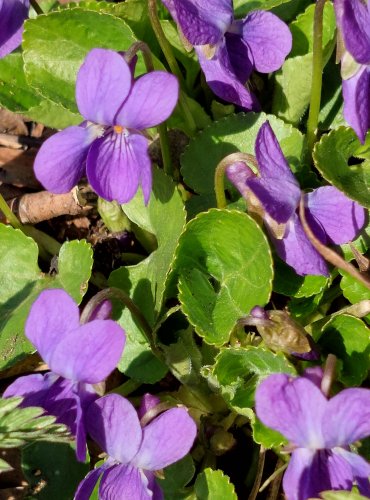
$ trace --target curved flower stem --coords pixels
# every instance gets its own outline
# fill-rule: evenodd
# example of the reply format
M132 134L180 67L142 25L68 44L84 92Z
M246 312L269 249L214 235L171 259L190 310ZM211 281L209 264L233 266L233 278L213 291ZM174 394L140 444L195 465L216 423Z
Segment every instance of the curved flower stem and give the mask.
M261 483L263 475L265 462L265 458L266 452L265 448L261 445L260 447L256 474L255 480L251 491L248 497L248 500L255 500L257 497Z
M166 124L162 122L157 128L159 134L160 144L162 154L163 166L165 173L171 176L173 173L167 129ZM136 54L140 50L143 55L146 68L148 72L154 71L154 66L151 52L147 44L141 41L138 41L131 46L125 54L125 59L129 62Z
M130 396L129 395L140 387L141 387L142 383L137 381L133 379L129 379L129 380L125 382L119 386L108 392L110 393L114 393L119 394L124 397Z
M313 233L308 224L305 215L304 199L302 195L299 210L300 219L304 230L307 236L311 243L321 256L330 263L334 266L345 271L367 288L370 289L370 280L361 274L353 265L346 261L337 253L333 250L327 247L319 241Z
M178 79L182 89L186 89L186 83L176 59L173 53L172 48L165 35L162 28L158 17L156 0L148 0L148 5L149 15L152 27L165 58L171 71ZM184 117L187 123L190 132L193 135L197 129L197 127L191 112L184 96L180 90L180 96L179 103Z
M227 168L233 164L239 162L243 162L248 166L248 162L255 166L257 165L256 160L254 156L247 153L232 153L221 160L218 164L215 170L214 183L214 187L216 198L217 204L217 208L221 209L226 207L227 203L225 195L224 180L225 173Z
M331 386L333 381L335 377L336 362L337 360L336 356L332 354L329 354L326 361L324 371L324 373L321 384L321 390L326 397L329 397Z
M309 154L312 155L313 148L316 141L320 107L322 84L323 62L323 50L322 46L323 30L323 14L325 2L327 0L317 0L315 8L314 19L313 48L312 82L311 87L311 95L309 113L307 124L307 139Z
M278 496L281 482L282 478L282 474L288 466L288 463L284 463L281 458L279 458L276 465L274 473L264 482L259 491L260 492L264 491L271 483L271 487L266 500L275 500Z
M36 0L30 0L30 3L33 8L38 15L43 14L45 13L43 11Z
M5 200L3 196L0 194L0 209L13 228L23 230L23 227L21 223L17 218L8 205Z
M89 300L81 314L80 321L83 324L87 323L91 317L97 306L106 300L113 299L117 299L127 307L133 316L137 319L146 338L154 352L158 354L158 350L154 344L152 337L152 330L149 324L139 309L129 296L122 290L114 287L110 287L99 292Z

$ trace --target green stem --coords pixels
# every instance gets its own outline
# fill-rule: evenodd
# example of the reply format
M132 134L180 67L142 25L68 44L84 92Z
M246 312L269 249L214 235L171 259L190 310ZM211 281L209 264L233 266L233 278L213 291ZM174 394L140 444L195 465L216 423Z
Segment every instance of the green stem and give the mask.
M118 387L109 392L119 394L124 397L130 396L129 395L140 387L141 387L142 383L132 379L130 379Z
M232 153L221 160L217 166L215 171L214 182L214 187L216 198L217 203L217 207L221 209L226 208L227 204L227 201L225 196L224 179L227 167L228 167L238 162L244 162L248 167L248 162L254 165L256 164L256 160L254 156L246 153Z
M158 350L152 339L152 329L144 316L136 305L128 295L123 290L114 287L110 287L99 292L89 300L82 312L80 320L82 324L87 323L91 317L97 306L106 300L112 299L116 299L123 303L137 320L140 325L142 330L154 353L158 354Z
M325 2L327 0L317 0L315 8L314 21L313 46L312 82L311 87L311 95L309 113L307 124L307 141L309 154L312 155L313 148L316 141L320 107L322 84L323 62L323 49L322 45L323 33L323 14Z
M173 53L172 48L165 35L162 28L158 17L156 0L148 0L148 5L149 15L152 27L165 58L171 71L178 79L182 89L186 89L186 84L176 59ZM197 127L193 117L186 101L186 96L180 91L179 105L188 126L190 134L193 135L197 129Z
M36 0L30 0L30 3L33 8L38 15L43 14L45 13L43 11L37 2Z
M23 227L21 223L17 218L8 205L5 200L3 196L0 194L0 209L3 213L5 217L9 222L13 228L22 230L23 232Z

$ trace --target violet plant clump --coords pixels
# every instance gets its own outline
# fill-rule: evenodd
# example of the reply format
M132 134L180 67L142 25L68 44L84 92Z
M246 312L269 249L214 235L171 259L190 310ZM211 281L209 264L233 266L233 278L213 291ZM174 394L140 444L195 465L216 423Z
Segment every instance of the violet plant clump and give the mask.
M95 319L83 325L79 321L79 309L71 297L63 290L43 290L32 306L25 327L25 334L37 349L40 355L51 371L44 374L34 374L17 378L4 392L4 397L23 396L22 406L41 406L49 413L57 417L57 422L66 424L76 438L76 453L79 460L84 461L86 456L86 434L85 413L88 406L99 396L93 386L103 382L116 366L121 357L125 342L125 331L111 319Z
M0 0L0 373L4 396L0 403L0 447L19 447L14 494L58 500L109 500L242 499L279 498L302 500L360 494L370 498L370 401L369 380L370 268L369 80L370 0L123 0L95 2L36 0ZM8 476L0 475L0 490L8 489ZM0 456L0 473L10 467ZM224 189L225 172L233 185ZM333 397L328 396L334 376Z
M104 464L90 472L80 484L75 496L75 500L88 500L100 476L102 476L99 486L99 499L106 500L115 498L140 499L150 499L159 500L163 498L161 490L155 479L155 471L159 471L184 457L190 450L193 444L197 433L196 424L184 408L173 408L165 411L142 427L139 417L145 418L145 413L153 408L157 403L159 399L146 395L139 415L128 400L116 394L102 397L90 405L87 416L87 427L90 434L107 454L108 458Z
M370 497L370 466L366 460L357 454L350 451L349 446L356 441L363 439L370 435L370 390L359 388L345 389L328 400L315 382L305 377L294 377L284 374L273 374L266 379L257 387L256 398L256 412L258 417L264 424L281 433L289 440L289 449L292 453L283 481L283 487L287 500L305 500L309 498L318 498L320 493L326 490L344 490L351 491L355 481L361 494Z
M359 0L335 0L334 3L336 14L338 27L344 44L344 51L341 58L342 88L344 103L343 113L345 118L348 123L355 131L361 142L364 143L366 135L370 127L370 2Z
M0 58L4 57L10 53L20 45L22 41L23 25L26 18L27 18L30 4L29 0L0 0Z
M292 172L284 156L270 124L266 122L261 127L256 137L255 151L259 172L258 176L247 167L239 162L227 168L227 174L229 178L262 217L271 239L279 256L300 275L321 275L328 276L328 269L324 259L312 245L303 228L297 211L302 194L299 185ZM341 192L333 186L323 186L303 195L307 219L312 230L317 238L325 244L342 244L351 241L359 234L365 223L366 219L364 208L348 198Z
M254 69L262 73L269 73L275 71L281 67L292 46L292 36L286 24L273 14L265 11L254 11L241 20L234 20L232 0L163 0L186 40L194 47L207 82L215 94L225 100L248 110L259 110L260 106L256 97L245 85Z
M76 90L76 99L79 110L85 120L81 125L68 127L50 138L41 147L35 160L34 168L36 176L45 188L54 193L65 193L72 189L86 172L89 182L98 195L107 200L125 203L131 200L141 184L145 202L149 201L152 185L151 162L148 152L148 140L143 131L164 122L171 114L177 102L179 89L176 77L162 71L153 71L134 80L130 66L120 54L106 49L93 49L87 56L77 75Z

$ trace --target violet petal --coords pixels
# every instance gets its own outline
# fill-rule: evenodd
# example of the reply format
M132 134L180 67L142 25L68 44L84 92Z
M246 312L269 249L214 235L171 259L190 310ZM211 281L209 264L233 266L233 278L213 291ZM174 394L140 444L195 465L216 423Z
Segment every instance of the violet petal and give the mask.
M286 496L289 500L305 500L317 497L319 492L330 489L330 483L328 475L325 471L320 470L318 462L317 451L305 448L299 448L292 453L286 472L283 478L283 489Z
M342 90L344 102L343 114L346 121L353 129L356 133L360 141L364 144L367 131L370 129L370 67L363 66L353 77L342 81Z
M89 148L96 137L90 127L86 128L79 126L71 126L57 133L46 140L42 145L36 156L34 164L34 170L36 177L44 187L46 189L55 194L61 194L70 191L78 182L83 175L85 168L85 162Z
M322 420L327 404L327 400L319 388L309 380L302 377L294 378L285 374L273 374L261 382L256 391L256 413L259 419L267 426L276 430L288 438L291 443L299 447L314 448L324 448L324 440L321 428Z
M113 458L123 464L129 463L138 452L142 439L142 431L136 411L129 401L122 397L116 394L110 394L99 399L91 404L88 409L86 417L87 429L92 438Z
M96 48L89 52L78 72L76 84L76 99L79 111L86 120L103 125L113 125L115 116L130 91L132 83L132 75L128 64L120 54L111 50Z
M28 16L29 6L29 0L3 0L0 4L0 58L4 57L18 47L22 43L23 24Z
M127 203L133 198L137 191L140 182L142 182L145 203L149 200L151 189L151 162L147 151L148 141L144 136L134 133L128 133L124 131L121 133L112 132L105 137L95 141L90 149L87 161L87 175L90 183L99 196L109 201L115 200L119 203Z
M253 60L248 46L241 36L233 31L225 33L225 40L230 62L234 73L241 83L245 84L249 78L253 70ZM240 25L240 29L242 29L241 25L242 21L233 21L233 27Z
M80 482L78 487L75 493L74 500L89 500L91 495L100 476L106 468L104 463L102 466L96 468L89 472L85 478Z
M224 44L217 49L213 59L208 59L203 52L203 47L195 47L198 58L208 84L214 93L223 100L233 103L247 110L253 110L257 111L261 108L256 98L238 79L233 70L228 54L226 45Z
M161 414L147 425L143 430L143 439L139 451L132 461L137 467L152 471L159 470L181 459L190 451L195 439L197 431L195 423L184 408L173 408Z
M140 406L138 410L138 415L139 419L142 419L145 414L160 403L160 399L156 396L149 393L147 393L142 397Z
M243 22L243 40L248 44L252 58L252 62L256 70L263 73L269 73L280 68L284 62L292 47L292 36L288 26L275 15L270 12L264 11L254 11L246 16Z
M178 100L179 94L179 85L176 77L163 71L154 71L144 75L134 82L130 95L125 102L115 118L115 123L125 127L140 130L155 126L166 120L172 113Z
M305 500L309 498L317 498L322 491L334 489L343 489L347 490L351 489L352 479L353 478L351 468L347 461L340 456L330 451L324 450L313 450L304 448L295 450L292 455L286 472L283 481L283 488L286 495L289 500Z
M361 0L341 0L343 9L343 13L341 17L341 24L342 34L346 49L349 51L356 61L362 64L370 64L370 32L369 28L370 24L370 13L365 3Z
M99 486L99 499L102 500L122 499L133 500L153 500L152 494L148 487L148 481L144 473L135 467L128 465L116 465L106 470L104 473Z
M3 393L3 397L6 398L17 396L21 396L24 398L21 405L22 407L33 406L37 406L44 407L45 399L50 387L50 380L41 374L32 374L25 376L19 377L11 384L7 388Z
M175 8L177 21L184 35L192 45L197 45L216 44L222 37L231 23L233 18L232 0L173 0L172 4Z
M325 261L312 245L305 233L296 213L288 223L286 229L285 234L283 239L277 239L270 233L270 237L274 245L279 256L283 260L295 270L298 275L321 275L328 276L329 274Z
M291 171L269 122L265 122L261 127L258 132L255 145L255 151L260 174L260 178L252 178L247 181L247 185L258 198L270 216L279 223L283 223L288 221L295 211L300 201L301 192L297 181Z
M79 327L79 310L77 305L67 292L61 289L53 289L42 291L31 307L25 326L25 333L27 338L31 341L38 351L45 362L50 366L50 362L54 351L59 342L71 331Z
M329 400L323 421L323 430L325 437L326 447L331 448L335 446L346 446L356 441L364 438L370 435L370 389L351 388L344 390Z
M370 484L369 480L370 474L370 464L362 457L354 453L348 451L341 448L336 448L334 452L340 455L349 463L352 468L352 472L354 479L357 483L360 493L360 494L370 498Z
M50 368L56 373L70 380L91 384L95 384L104 380L113 370L117 365L121 357L125 342L125 334L121 327L115 322L111 320L95 320L81 326L77 329L67 333L59 341L56 345L49 361Z
M314 191L305 195L305 204L307 208L307 219L313 231L316 224L323 229L328 237L330 242L336 244L344 244L355 239L365 224L365 211L363 207L347 197L340 191L332 186L325 186L314 190Z

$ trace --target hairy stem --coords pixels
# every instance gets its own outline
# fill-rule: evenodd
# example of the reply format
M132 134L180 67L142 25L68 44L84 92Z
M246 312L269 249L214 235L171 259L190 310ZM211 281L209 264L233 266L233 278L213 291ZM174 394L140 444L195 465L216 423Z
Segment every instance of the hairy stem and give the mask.
M302 195L299 210L300 217L302 224L303 228L307 236L311 243L321 256L330 263L334 266L339 268L347 272L351 276L357 280L367 288L370 289L370 280L360 273L351 263L347 262L337 253L333 250L327 247L319 241L313 233L308 224L305 215L304 199Z
M248 167L248 162L256 166L256 160L254 156L246 153L232 153L221 160L215 169L214 184L215 196L216 194L217 207L221 209L227 207L227 201L225 196L224 179L225 174L228 167L238 162L244 162Z
M314 19L313 48L312 80L311 89L311 95L309 113L307 124L307 139L309 154L312 155L313 148L316 141L319 116L321 97L323 65L323 49L322 45L323 31L323 14L325 2L327 0L317 0L315 8Z

